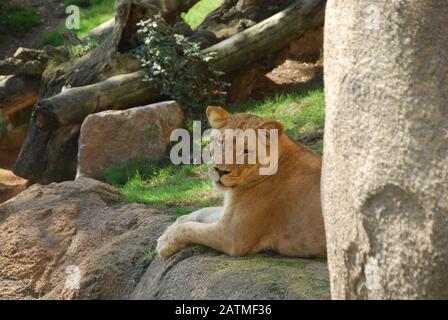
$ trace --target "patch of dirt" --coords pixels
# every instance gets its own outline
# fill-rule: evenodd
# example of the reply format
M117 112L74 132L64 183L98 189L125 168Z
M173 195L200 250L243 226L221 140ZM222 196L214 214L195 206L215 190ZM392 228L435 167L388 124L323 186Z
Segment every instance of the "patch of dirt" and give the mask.
M23 37L15 36L11 34L4 34L0 35L0 60L13 55L18 47L22 47L35 48L42 35L55 29L63 22L65 18L58 15L57 12L63 10L64 2L63 0L7 0L7 2L13 3L35 9L40 16L42 22L40 26L35 27Z
M322 85L323 81L323 62L321 59L314 63L310 62L305 62L289 59L284 63L260 79L258 79L253 92L252 93L251 98L255 100L262 100L266 98L277 94L284 93L301 91Z
M308 32L305 36L290 43L290 57L282 64L263 77L257 79L251 98L257 100L261 100L274 95L282 93L295 92L323 86L323 60L322 56L323 38L323 28L319 28L315 30Z

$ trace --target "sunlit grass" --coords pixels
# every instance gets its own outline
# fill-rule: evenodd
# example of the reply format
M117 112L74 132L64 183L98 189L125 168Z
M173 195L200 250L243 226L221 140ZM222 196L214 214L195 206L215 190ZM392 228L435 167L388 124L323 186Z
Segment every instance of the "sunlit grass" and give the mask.
M114 6L115 0L95 0L90 2L90 6L87 1L80 9L80 30L73 30L78 37L82 37L88 34L93 29L108 20L114 17ZM45 45L60 46L64 44L64 38L62 34L66 29L64 22L57 29L43 35L39 42L40 45ZM72 0L66 3L77 3L77 1Z
M93 29L108 20L114 17L114 6L115 0L67 0L65 4L66 6L72 4L79 6L81 14L80 29L74 31L78 37L82 37L88 34ZM193 28L195 28L200 25L207 15L221 4L222 0L202 0L193 7L189 12L184 14L183 17L188 24ZM48 45L59 46L64 45L64 38L62 34L66 29L64 23L54 30L43 35L39 41L40 46ZM59 14L65 16L64 11Z
M221 4L223 0L201 0L188 12L183 15L183 18L187 24L188 24L194 29L198 27L204 20L209 13L214 10L218 8Z
M155 208L166 209L174 212L176 216L186 214L203 207L215 205L222 201L219 194L213 190L212 186L207 177L207 166L203 165L199 166L185 165L176 166L172 164L141 163L121 168L106 170L103 176L104 180L119 187L124 195L124 202L129 203L140 203L148 205Z
M115 12L114 9L115 0L98 0L93 6L85 10L81 9L81 22L80 29L76 32L78 36L82 37L88 34L91 30L100 25L106 21L114 17Z
M286 94L281 94L263 101L246 103L245 105L230 109L234 112L244 112L260 116L266 118L279 121L284 125L286 133L292 138L296 140L305 140L309 137L323 131L325 118L325 109L324 111L325 101L323 89L324 88L320 87L303 92L294 92ZM322 141L319 139L309 146L317 153L322 154Z

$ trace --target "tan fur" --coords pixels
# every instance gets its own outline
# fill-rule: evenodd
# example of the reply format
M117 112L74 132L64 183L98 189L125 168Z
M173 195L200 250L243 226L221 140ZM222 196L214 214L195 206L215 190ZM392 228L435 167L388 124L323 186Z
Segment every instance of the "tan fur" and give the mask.
M253 254L267 249L274 250L283 255L297 257L322 257L326 255L325 233L320 201L321 158L304 146L297 143L284 134L281 124L246 114L232 116L220 107L209 107L206 112L211 126L217 129L275 128L280 130L279 139L279 162L277 175L269 176L260 176L258 172L259 164L223 165L211 165L209 173L216 186L225 193L224 207L206 208L180 218L168 228L158 241L157 252L164 257L168 257L187 245L194 244L204 245L232 256L241 256ZM217 174L216 167L229 173L221 177Z

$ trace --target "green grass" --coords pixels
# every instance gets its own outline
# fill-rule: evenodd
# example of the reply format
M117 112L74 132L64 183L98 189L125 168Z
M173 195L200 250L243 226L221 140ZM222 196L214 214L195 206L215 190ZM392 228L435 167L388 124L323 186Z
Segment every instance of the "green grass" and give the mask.
M114 16L114 6L115 0L66 0L65 3L66 6L71 4L79 6L81 10L81 24L79 30L74 30L78 37L81 37L86 35L93 29ZM204 20L208 13L215 9L221 4L222 0L202 0L191 9L188 13L184 14L184 20L194 28L195 28ZM62 34L65 30L65 22L58 27L58 28L43 35L39 41L39 46L49 45L56 46L60 46L64 44L64 38ZM65 17L65 12L62 12L58 15Z
M155 208L164 209L174 212L176 216L183 215L203 207L215 205L220 202L220 195L213 191L211 184L207 178L207 168L205 165L197 166L190 165L176 166L171 164L149 163L136 163L125 167L107 170L103 174L103 180L116 186L118 186L124 195L124 203L140 203L148 205Z
M64 39L62 35L62 33L63 29L61 28L56 31L51 31L43 35L39 41L39 46L51 45L56 47L64 44Z
M86 36L90 31L104 22L114 17L114 6L115 0L67 0L65 4L75 4L80 6L81 19L80 22L80 29L74 31L78 37ZM62 34L65 30L65 20L58 28L43 35L39 42L41 46L47 45L60 46L64 44L64 38Z
M10 33L17 36L23 36L33 28L41 24L41 19L37 12L34 9L20 6L16 4L0 2L0 33Z
M114 17L115 12L114 9L115 0L98 0L93 2L92 6L87 9L81 10L81 23L80 30L77 31L77 35L81 37L86 35L93 29L108 20Z
M249 102L242 106L230 108L232 113L243 112L260 116L266 118L279 121L284 125L286 133L293 139L301 141L306 141L310 140L312 143L308 144L317 154L322 154L322 138L311 139L314 136L319 136L319 133L323 131L324 126L325 112L324 108L325 102L324 94L322 86L317 88L308 90L304 92L294 92L286 94L281 94L263 101L255 102Z
M186 23L190 25L190 27L194 29L198 27L204 20L209 13L214 10L220 6L223 0L202 0L199 2L187 12L188 13L183 14L183 18Z

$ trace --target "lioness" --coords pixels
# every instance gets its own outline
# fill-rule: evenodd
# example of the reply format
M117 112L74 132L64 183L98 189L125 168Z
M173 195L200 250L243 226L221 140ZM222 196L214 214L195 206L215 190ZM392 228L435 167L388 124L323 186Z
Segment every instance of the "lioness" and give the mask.
M294 141L285 134L283 127L280 123L266 120L257 116L244 114L231 115L221 107L208 107L206 112L210 125L224 134L224 129L261 129L278 129L278 167L276 175L260 175L260 163L250 164L212 164L209 169L209 174L215 186L224 192L224 207L214 207L202 209L180 218L164 232L158 241L157 252L164 257L168 257L187 245L196 244L207 246L232 256L241 256L253 254L265 250L274 250L282 255L294 257L321 257L326 255L326 244L323 218L321 210L320 195L321 158L304 146ZM246 156L252 150L244 150ZM270 148L267 142L267 152Z

